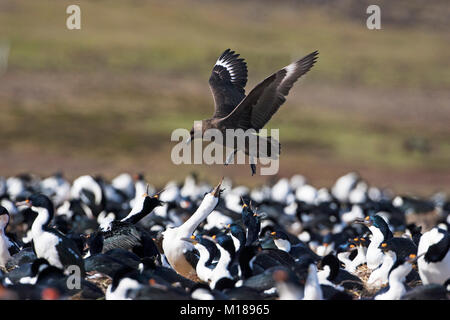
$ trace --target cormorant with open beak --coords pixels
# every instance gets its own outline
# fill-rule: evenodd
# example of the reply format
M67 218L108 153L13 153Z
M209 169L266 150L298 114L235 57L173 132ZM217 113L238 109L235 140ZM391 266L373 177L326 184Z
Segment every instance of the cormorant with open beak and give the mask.
M169 264L180 274L187 278L194 280L198 278L194 266L187 260L185 254L187 254L195 249L193 244L181 239L184 238L189 238L194 232L200 223L204 221L209 214L213 211L218 204L221 190L220 189L222 181L210 192L206 194L200 205L190 218L180 226L166 229L162 234L163 238L162 243L162 248Z

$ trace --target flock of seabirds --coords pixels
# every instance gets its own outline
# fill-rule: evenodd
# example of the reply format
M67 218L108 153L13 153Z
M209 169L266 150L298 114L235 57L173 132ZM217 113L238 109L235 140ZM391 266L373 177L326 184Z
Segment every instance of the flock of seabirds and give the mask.
M188 175L183 183L170 182L158 193L142 174L134 176L124 173L109 182L99 176L82 175L71 183L60 174L42 178L27 174L0 179L0 299L131 299L260 300L285 299L289 300L382 299L448 299L450 286L449 223L450 203L442 193L427 199L393 195L391 191L371 186L356 173L349 173L337 179L331 188L315 188L301 175L280 179L270 186L265 185L251 189L241 185L234 186L229 178L222 179L215 187L199 181L194 174ZM422 226L406 222L412 217L431 213L435 216L435 223L422 230ZM70 285L73 275L79 275L78 286Z
M439 194L431 199L419 199L393 195L385 190L371 186L354 172L340 177L331 188L315 188L299 175L254 189L233 185L229 179L223 179L214 187L198 181L194 175L189 175L181 185L170 181L159 193L147 182L142 174L134 177L124 172L110 182L98 176L83 175L71 183L59 173L43 179L27 174L0 179L0 299L156 299L235 300L288 299L292 300L397 299L448 299L450 286L449 224L450 202ZM244 88L247 82L247 65L239 55L228 49L216 60L209 82L215 105L214 117L201 121L201 128L191 128L191 139L198 138L194 131L238 129L261 129L279 109L296 80L309 71L318 58L316 51L274 73L256 86L246 96ZM428 230L422 230L423 226L408 222L412 216L431 212L435 215L435 224ZM238 150L234 150L227 158L227 164ZM280 143L268 137L268 144ZM249 154L248 145L242 151ZM252 176L256 167L252 164Z

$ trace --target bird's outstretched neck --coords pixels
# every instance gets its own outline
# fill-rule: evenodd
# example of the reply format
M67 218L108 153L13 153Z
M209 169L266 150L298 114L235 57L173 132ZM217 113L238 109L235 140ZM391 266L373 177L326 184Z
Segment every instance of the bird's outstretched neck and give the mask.
M198 208L195 212L183 225L179 227L180 231L180 236L189 237L194 231L197 227L214 209L217 205L219 200L220 193L220 189L222 181L220 181L218 185L215 187L211 193L206 194L202 202Z

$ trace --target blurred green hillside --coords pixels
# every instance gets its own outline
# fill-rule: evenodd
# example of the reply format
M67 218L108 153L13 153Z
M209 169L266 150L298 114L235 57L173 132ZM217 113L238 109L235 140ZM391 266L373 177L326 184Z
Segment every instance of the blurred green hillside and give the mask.
M7 176L24 172L46 175L61 169L69 178L88 173L100 173L110 178L123 171L146 173L149 180L158 185L172 179L180 181L188 172L197 171L201 177L213 181L226 174L243 183L254 185L267 181L270 177L251 177L249 166L172 165L169 151L176 144L170 141L170 133L177 128L190 128L194 120L210 117L213 111L213 101L207 84L211 69L219 55L229 47L246 59L249 71L247 91L274 71L317 49L320 53L318 62L309 73L294 86L285 103L269 124L269 128L279 128L282 147L280 175L304 174L317 186L327 186L342 173L357 171L374 184L393 188L400 192L428 193L442 189L450 192L450 12L446 1L192 1L120 1L116 0L78 1L52 1L0 0L0 52L8 56L7 68L0 76L0 175ZM382 30L367 30L365 10L369 4L379 4L381 8ZM81 8L81 30L67 30L66 25L66 6L77 3Z

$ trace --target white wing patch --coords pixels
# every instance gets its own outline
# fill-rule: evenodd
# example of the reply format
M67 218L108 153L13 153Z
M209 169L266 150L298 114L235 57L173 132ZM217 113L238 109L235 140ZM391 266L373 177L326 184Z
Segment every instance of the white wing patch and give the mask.
M294 73L297 68L296 63L293 63L289 65L284 68L287 72L285 78L289 78L292 73Z
M230 75L232 80L236 80L236 76L234 71L232 67L229 63L230 62L225 62L224 60L218 59L215 65L218 65L223 67L226 68Z
M285 71L286 69L286 74L284 78L282 80L280 84L281 87L285 81L290 78L292 74L296 71L298 67L296 63L292 63L284 68Z

